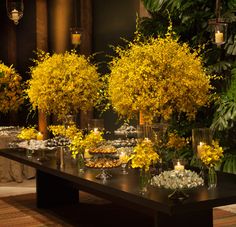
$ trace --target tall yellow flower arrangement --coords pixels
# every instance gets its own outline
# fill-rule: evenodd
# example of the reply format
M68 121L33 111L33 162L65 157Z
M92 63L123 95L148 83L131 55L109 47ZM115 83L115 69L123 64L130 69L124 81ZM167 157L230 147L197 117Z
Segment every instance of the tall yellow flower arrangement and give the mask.
M95 105L98 98L98 91L101 85L96 66L90 63L89 59L82 55L78 55L75 51L70 52L66 52L63 54L54 54L50 56L50 53L38 52L38 60L35 60L35 65L30 70L32 78L29 80L26 92L33 107L33 110L37 108L47 113L53 113L60 119L64 119L67 114L76 114L81 110L86 111Z
M110 66L111 73L110 74L108 91L111 102L116 112L123 117L131 118L139 112L143 113L146 122L150 122L156 117L161 117L168 120L173 113L185 113L189 119L193 119L199 107L206 105L209 99L209 92L211 88L210 82L210 78L203 67L202 60L197 51L191 49L186 43L180 44L177 39L173 38L169 32L164 38L151 38L142 42L139 39L129 43L128 48L124 49L117 47L116 50L117 56L112 59Z
M10 111L16 111L24 101L23 96L23 87L21 82L22 80L21 76L17 73L13 67L13 66L7 67L4 63L0 62L0 112L5 113L9 112Z

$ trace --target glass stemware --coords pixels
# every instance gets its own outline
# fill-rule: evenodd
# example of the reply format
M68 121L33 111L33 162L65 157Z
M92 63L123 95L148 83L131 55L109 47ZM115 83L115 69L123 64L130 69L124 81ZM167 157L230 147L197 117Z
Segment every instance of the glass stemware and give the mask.
M120 150L119 155L119 159L121 163L121 170L123 175L124 175L128 174L127 167L128 161L129 163L129 158L131 153L131 149L133 149L128 147L124 147L119 149Z
M125 175L129 174L128 173L127 168L126 170L127 164L128 163L122 163L121 166L122 170L122 174Z

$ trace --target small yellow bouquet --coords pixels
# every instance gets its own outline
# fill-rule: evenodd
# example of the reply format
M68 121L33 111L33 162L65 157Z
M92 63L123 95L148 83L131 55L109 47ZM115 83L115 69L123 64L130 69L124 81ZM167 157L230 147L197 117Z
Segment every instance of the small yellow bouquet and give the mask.
M25 140L37 139L38 131L34 128L36 127L29 127L25 128L22 128L21 132L17 135L17 138Z
M91 130L89 134L88 134L84 137L82 133L80 132L79 131L71 141L71 145L70 143L69 148L70 149L72 153L72 157L76 158L77 154L85 152L85 151L98 146L103 142L104 142L103 133L98 131L95 131Z
M146 138L140 143L138 144L134 147L134 154L130 156L131 162L131 167L134 168L140 168L146 171L146 172L148 171L150 166L158 162L159 158L159 156L155 150L154 147L154 145L151 140L150 140Z
M70 146L69 144L69 148L71 152L73 158L75 159L78 154L83 152L83 145L82 143L83 139L83 135L81 131L78 131L75 135L71 141Z
M215 169L216 165L220 163L221 159L223 156L223 148L219 146L219 142L213 140L212 143L212 145L203 144L199 153L198 154L200 159L205 165L208 169L208 184L209 188L215 188L217 185L217 175L215 171Z
M212 143L212 145L203 144L201 148L201 150L198 155L199 155L200 160L209 168L210 167L214 167L220 162L222 157L223 157L223 148L219 146L219 142L213 140Z
M68 127L66 127L63 125L51 125L47 128L50 129L48 130L52 132L53 136L62 136L67 138L71 140L73 140L73 138L81 131L75 126L77 125L72 125Z

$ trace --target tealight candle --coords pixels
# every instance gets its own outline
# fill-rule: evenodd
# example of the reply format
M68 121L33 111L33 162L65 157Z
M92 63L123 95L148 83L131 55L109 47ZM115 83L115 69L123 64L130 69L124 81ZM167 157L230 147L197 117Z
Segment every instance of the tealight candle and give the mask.
M215 43L218 44L223 43L224 39L223 33L219 31L218 30L215 34Z
M40 131L37 135L37 140L43 140L43 135Z
M183 171L185 169L184 166L185 165L182 165L178 160L175 166L174 165L174 170L179 171Z
M94 134L98 134L99 132L98 128L94 128Z
M146 137L146 138L143 139L147 142L151 142L151 140L150 139Z

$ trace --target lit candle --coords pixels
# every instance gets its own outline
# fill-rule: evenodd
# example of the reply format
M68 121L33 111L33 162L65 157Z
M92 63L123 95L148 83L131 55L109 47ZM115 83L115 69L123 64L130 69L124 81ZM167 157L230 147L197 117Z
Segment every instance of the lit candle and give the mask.
M204 142L200 142L198 146L197 144L197 155L199 158L199 154L203 151L203 145L205 145L205 143Z
M183 171L185 169L184 166L185 165L182 165L178 160L175 166L174 165L174 170L179 171Z
M14 9L11 11L12 20L14 21L18 21L20 18L19 19L19 14L18 10Z
M215 34L215 43L218 44L223 43L224 39L223 33L222 33L219 31L218 30Z
M146 138L143 139L147 142L151 142L151 140L150 139L146 137Z
M81 34L79 34L75 33L77 34L72 34L71 36L73 46L74 45L79 45L81 41Z
M94 128L94 134L98 134L99 132L98 128Z
M43 135L40 131L37 135L37 140L43 140Z

